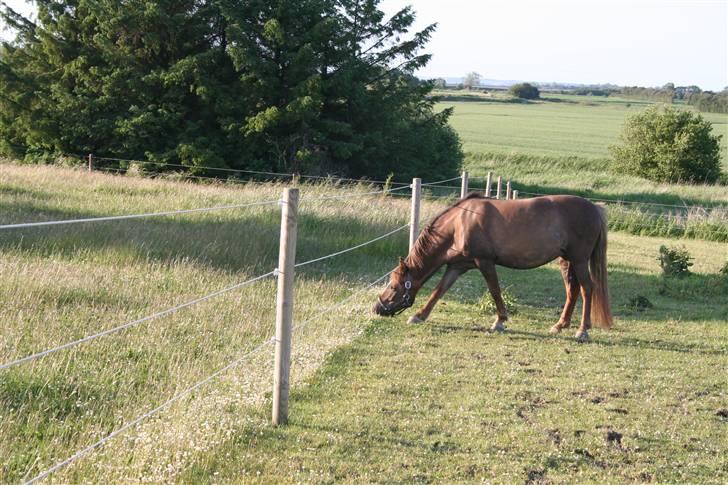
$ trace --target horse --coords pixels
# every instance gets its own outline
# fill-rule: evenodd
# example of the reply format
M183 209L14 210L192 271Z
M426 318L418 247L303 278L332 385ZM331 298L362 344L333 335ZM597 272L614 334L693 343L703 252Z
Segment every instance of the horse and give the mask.
M490 331L504 331L508 316L501 294L496 271L496 265L517 269L533 269L557 259L565 287L566 299L559 321L551 327L550 332L556 334L569 326L580 291L583 304L581 322L575 337L578 341L587 341L592 324L609 329L613 323L607 280L607 219L602 208L581 197L560 195L514 200L493 200L472 192L439 213L422 231L408 255L391 274L388 285L374 305L373 312L381 316L393 316L412 306L418 292L435 272L446 265L444 274L424 306L408 319L410 323L426 322L437 302L463 273L476 268L482 273L496 306L497 315Z

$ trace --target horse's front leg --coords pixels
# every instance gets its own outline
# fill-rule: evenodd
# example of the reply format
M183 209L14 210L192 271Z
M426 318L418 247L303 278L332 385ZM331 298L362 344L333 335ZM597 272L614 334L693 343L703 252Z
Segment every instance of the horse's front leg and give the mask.
M408 323L417 323L424 322L429 316L437 302L451 287L460 275L467 271L467 268L459 267L448 265L448 266L442 278L428 299L426 303L421 309L408 319Z
M484 260L478 260L476 264L486 280L487 285L496 305L497 313L497 317L491 328L492 331L505 331L504 323L508 320L507 310L502 298L501 292L495 267L495 265L492 261Z

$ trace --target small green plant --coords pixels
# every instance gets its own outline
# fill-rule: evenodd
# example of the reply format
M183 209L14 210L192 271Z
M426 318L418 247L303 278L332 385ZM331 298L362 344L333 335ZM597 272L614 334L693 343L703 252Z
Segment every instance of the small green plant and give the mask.
M491 315L497 312L495 303L489 292L486 292L481 298L477 305L480 312L487 315ZM501 294L508 313L512 315L519 313L517 307L518 303L518 299L509 292L509 287L502 289Z
M726 261L722 268L719 271L720 274L726 277L728 277L728 261Z
M685 247L667 247L662 245L659 250L660 255L658 259L664 275L667 276L682 277L690 273L689 268L694 264L690 261L693 259Z
M634 296L636 297L631 297L627 305L629 309L637 311L643 311L650 308L653 308L653 304L651 303L649 299L641 295Z

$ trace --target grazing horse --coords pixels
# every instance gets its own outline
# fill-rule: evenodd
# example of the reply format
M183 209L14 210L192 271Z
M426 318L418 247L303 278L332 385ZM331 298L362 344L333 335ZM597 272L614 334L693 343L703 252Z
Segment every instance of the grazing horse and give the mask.
M554 334L569 326L579 292L583 302L581 323L575 337L581 341L587 340L592 323L608 329L612 324L606 269L607 232L606 216L601 208L583 198L572 196L551 196L520 200L493 200L473 193L450 206L434 218L421 233L406 259L402 259L391 275L389 284L372 309L377 315L392 316L412 306L417 292L439 268L446 265L446 271L424 306L409 319L410 323L422 322L427 319L436 303L461 275L471 269L478 268L484 277L497 309L497 317L490 330L503 332L508 316L501 294L495 265L518 269L536 268L558 258L566 292L566 300L560 319L550 330Z

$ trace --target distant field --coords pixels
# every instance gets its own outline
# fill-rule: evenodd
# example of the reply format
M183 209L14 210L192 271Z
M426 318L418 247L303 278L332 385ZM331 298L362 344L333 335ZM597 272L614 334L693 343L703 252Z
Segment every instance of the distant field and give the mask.
M645 101L610 97L590 97L570 95L552 95L546 94L541 101L526 103L503 102L502 97L486 98L473 96L471 101L444 101L438 104L442 108L454 106L455 114L451 120L452 125L462 137L466 151L476 153L500 152L505 153L518 153L551 157L574 156L582 158L604 159L609 158L608 146L616 142L626 117L642 110L653 103ZM703 113L704 117L714 124L716 132L724 134L723 147L724 167L728 156L728 115L723 114Z
M454 107L451 123L461 136L466 154L465 167L477 178L490 171L513 181L515 187L524 193L575 193L595 198L617 198L635 201L646 201L680 205L728 205L728 190L721 186L659 184L610 170L608 146L617 141L625 119L652 104L646 101L628 99L561 95L545 95L543 100L525 103L500 94L495 96L442 93L447 98L438 104L439 109ZM724 134L722 146L723 170L728 173L728 115L703 113L714 125L716 132Z

